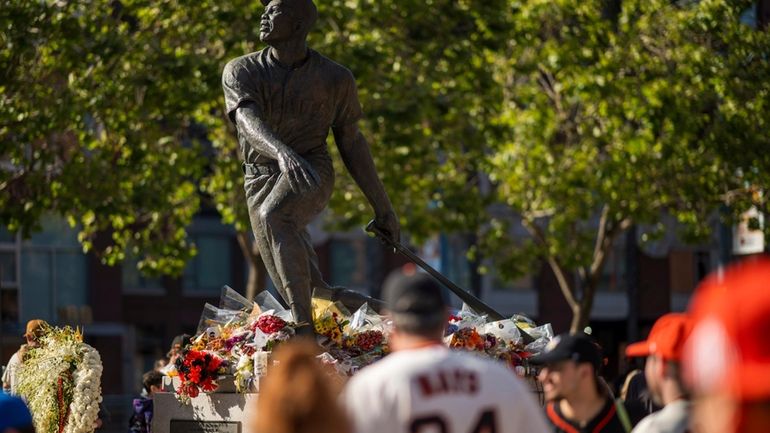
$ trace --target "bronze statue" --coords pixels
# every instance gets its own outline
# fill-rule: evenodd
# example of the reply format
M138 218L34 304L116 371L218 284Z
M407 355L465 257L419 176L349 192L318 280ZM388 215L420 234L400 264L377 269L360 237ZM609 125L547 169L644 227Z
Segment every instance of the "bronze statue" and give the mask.
M261 0L266 9L260 22L260 40L267 44L266 49L231 60L225 67L222 79L228 116L235 125L243 158L244 182L251 223L260 253L273 282L299 322L311 323L311 293L313 289L330 289L321 276L306 225L327 206L334 184L334 172L326 141L330 127L345 165L375 211L374 224L395 241L399 240L399 223L387 194L376 172L368 144L356 124L362 115L354 77L349 70L307 47L306 37L317 18L317 10L312 0Z

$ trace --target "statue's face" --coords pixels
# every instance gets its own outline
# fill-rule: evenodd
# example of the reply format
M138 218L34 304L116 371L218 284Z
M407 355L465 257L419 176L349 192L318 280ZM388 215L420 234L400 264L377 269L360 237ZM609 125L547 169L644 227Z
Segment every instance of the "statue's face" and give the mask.
M297 21L288 1L280 0L273 0L267 6L261 18L260 27L260 40L266 43L277 42L290 39L295 35Z

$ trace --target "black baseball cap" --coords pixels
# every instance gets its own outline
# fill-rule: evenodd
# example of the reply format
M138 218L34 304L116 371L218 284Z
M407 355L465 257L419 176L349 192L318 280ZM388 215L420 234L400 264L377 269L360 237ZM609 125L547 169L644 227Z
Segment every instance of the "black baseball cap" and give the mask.
M562 361L571 360L577 363L591 363L597 373L601 365L602 359L599 347L585 334L579 333L577 334L561 334L553 338L546 346L543 352L530 358L529 362L533 364L550 364Z
M406 271L398 270L391 274L386 281L383 288L383 295L386 306L392 317L396 326L403 330L423 330L438 327L446 320L447 309L448 305L441 287L433 278L426 274L411 269Z

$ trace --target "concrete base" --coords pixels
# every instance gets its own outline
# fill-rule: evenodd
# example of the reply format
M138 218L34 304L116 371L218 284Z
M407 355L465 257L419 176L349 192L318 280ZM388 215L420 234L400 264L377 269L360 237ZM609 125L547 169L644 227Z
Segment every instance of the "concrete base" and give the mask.
M234 392L234 386L231 380L224 379L219 382L219 391L212 393L202 393L191 399L189 404L184 404L177 400L174 390L179 384L178 378L164 378L164 388L166 392L156 393L153 399L154 412L152 424L152 433L183 433L177 429L184 429L186 433L252 433L249 420L256 414L256 399L259 394L253 393L240 394ZM191 428L191 423L176 423L178 427L174 427L174 421L197 421L197 428Z

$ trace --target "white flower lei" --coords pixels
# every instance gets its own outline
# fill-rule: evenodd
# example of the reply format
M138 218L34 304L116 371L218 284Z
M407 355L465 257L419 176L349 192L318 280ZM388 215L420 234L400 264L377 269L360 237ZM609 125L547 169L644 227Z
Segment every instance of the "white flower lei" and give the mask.
M77 366L73 374L74 388L73 398L70 404L70 415L63 433L90 433L94 431L99 411L99 405L102 401L100 380L103 369L99 353L92 347L83 343L81 347L83 354L83 359Z
M100 383L102 368L100 356L94 348L82 342L82 335L70 328L49 328L46 334L41 340L41 347L30 350L28 359L25 359L18 369L18 393L28 402L37 433L59 433L59 425L59 379L71 375L71 383L66 383L67 390L71 392L71 400L64 402L68 411L62 433L93 433L98 418L99 404L102 400Z

